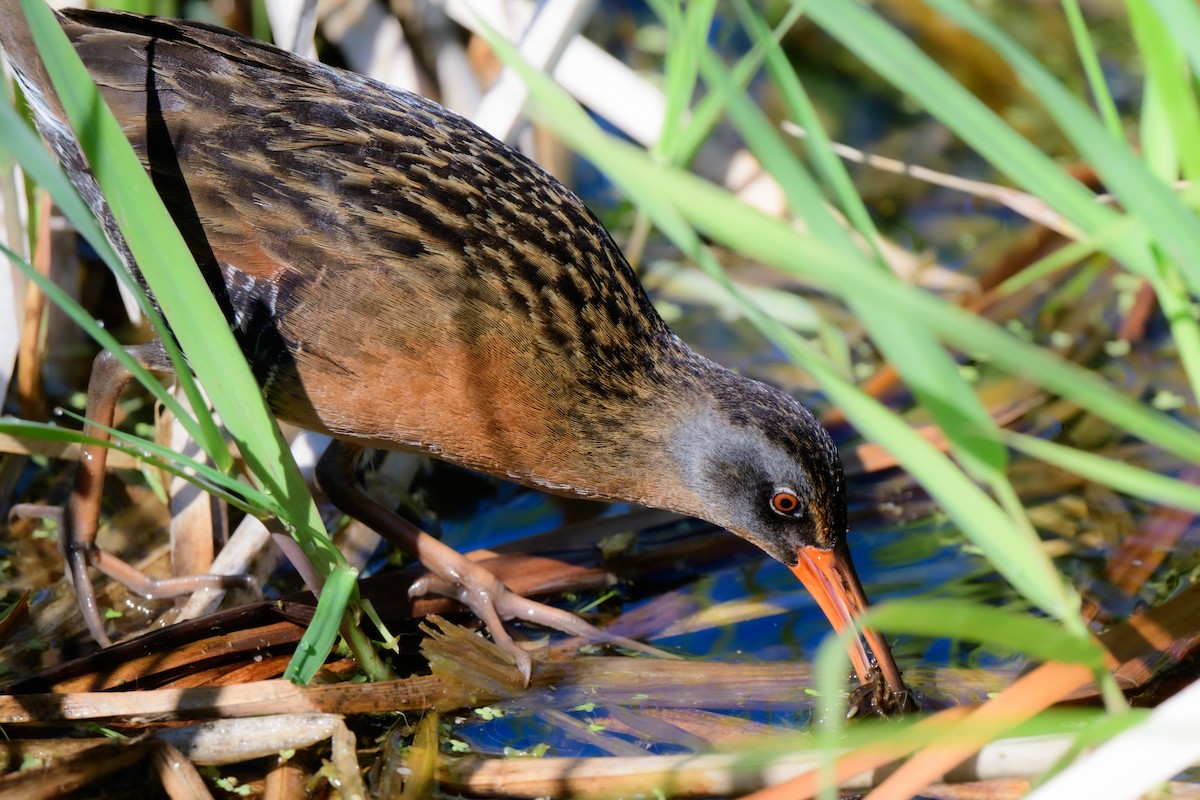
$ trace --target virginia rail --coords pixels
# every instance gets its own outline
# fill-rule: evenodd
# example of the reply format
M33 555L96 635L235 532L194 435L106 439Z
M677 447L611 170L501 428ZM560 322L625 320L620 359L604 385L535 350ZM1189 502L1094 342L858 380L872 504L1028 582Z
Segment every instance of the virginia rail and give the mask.
M808 410L783 392L738 375L694 353L663 323L607 231L570 191L526 158L434 102L360 76L311 62L237 34L197 23L106 12L67 11L58 19L148 170L214 291L276 415L337 440L320 465L321 482L335 503L415 553L431 574L413 593L432 591L463 599L486 622L499 642L523 655L502 630L501 615L558 625L563 613L511 594L489 573L367 498L353 481L353 464L361 447L405 448L551 492L652 506L707 520L753 542L794 571L838 630L850 627L867 602L848 555L844 475L834 443ZM140 280L78 149L31 42L16 0L1 0L0 38L43 132ZM149 593L185 587L156 587L95 546L103 449L84 460L64 520L63 546L78 592L90 598L89 563ZM857 637L851 655L859 679L906 697L901 675L882 636L866 630ZM89 389L89 418L105 422L126 379L103 354ZM103 625L85 598L85 611L94 634L104 642ZM152 366L164 366L158 348L140 351Z

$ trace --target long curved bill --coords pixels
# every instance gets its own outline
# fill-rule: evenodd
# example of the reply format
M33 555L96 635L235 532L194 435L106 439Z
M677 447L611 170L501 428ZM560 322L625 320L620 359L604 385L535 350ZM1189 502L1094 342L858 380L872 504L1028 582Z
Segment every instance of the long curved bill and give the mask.
M845 546L841 545L831 550L805 546L797 550L798 562L791 570L813 596L837 632L850 628L856 631L857 635L850 646L850 656L859 679L864 684L871 680L875 663L892 690L898 694L905 691L903 680L886 641L878 632L858 628L857 619L868 607L868 602Z

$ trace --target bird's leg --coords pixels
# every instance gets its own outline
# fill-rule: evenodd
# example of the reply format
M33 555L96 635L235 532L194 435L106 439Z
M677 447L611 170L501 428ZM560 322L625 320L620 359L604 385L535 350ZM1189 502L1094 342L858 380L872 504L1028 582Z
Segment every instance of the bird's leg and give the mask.
M154 580L135 567L98 547L95 543L99 522L102 491L108 449L100 444L84 444L82 449L72 491L60 524L59 543L69 577L74 585L85 622L96 641L106 647L111 644L99 612L94 587L86 567L93 566L139 595L154 599L177 597L204 588L254 587L255 581L249 576L198 575ZM105 428L112 428L117 400L132 376L109 351L102 351L94 361L88 388L85 435L106 442L110 437ZM172 367L160 343L154 342L130 348L126 351L149 370L170 372Z
M521 619L593 641L606 641L661 655L660 651L637 642L604 633L572 613L530 600L511 591L491 572L420 529L367 495L358 485L355 472L362 447L336 439L318 462L316 473L318 483L332 503L344 512L373 528L396 546L415 556L429 572L410 586L409 597L435 594L457 600L474 612L491 632L495 641L515 659L527 685L531 674L531 657L511 639L503 626L502 619Z

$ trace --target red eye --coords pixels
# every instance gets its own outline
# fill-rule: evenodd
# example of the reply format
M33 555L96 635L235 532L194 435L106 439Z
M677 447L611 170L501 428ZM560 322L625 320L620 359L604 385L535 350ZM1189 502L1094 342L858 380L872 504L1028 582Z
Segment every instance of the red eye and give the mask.
M784 488L776 490L775 494L771 497L771 504L772 510L779 514L787 516L794 516L799 510L801 505L798 497L793 490Z

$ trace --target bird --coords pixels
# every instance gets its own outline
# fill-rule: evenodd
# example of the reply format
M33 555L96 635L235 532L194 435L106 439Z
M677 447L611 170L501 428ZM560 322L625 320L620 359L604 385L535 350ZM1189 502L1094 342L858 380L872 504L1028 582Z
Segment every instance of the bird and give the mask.
M415 553L429 574L411 592L437 592L465 601L504 647L518 651L499 619L515 617L570 629L575 615L518 597L479 566L372 500L355 484L353 470L364 447L412 450L546 492L659 508L707 521L752 542L794 572L838 631L851 630L850 658L862 685L883 687L903 705L910 695L884 637L856 623L869 604L849 554L845 479L836 445L814 415L791 395L716 364L688 347L662 320L614 240L582 201L539 166L461 117L428 99L207 24L115 12L69 10L54 13L151 177L204 274L277 418L334 438L317 471L333 503ZM41 130L137 280L142 278L95 184L38 56L17 0L0 0L0 41ZM126 580L123 564L95 546L103 449L81 463L60 542L78 593L89 594L88 565ZM89 388L88 418L104 420L127 379L101 354ZM85 613L94 637L107 640L93 600ZM148 365L166 367L160 347L138 351Z

